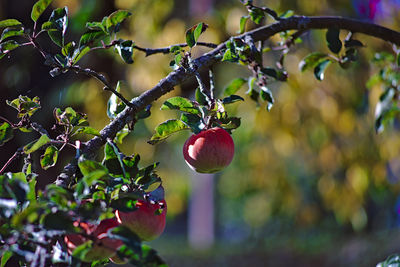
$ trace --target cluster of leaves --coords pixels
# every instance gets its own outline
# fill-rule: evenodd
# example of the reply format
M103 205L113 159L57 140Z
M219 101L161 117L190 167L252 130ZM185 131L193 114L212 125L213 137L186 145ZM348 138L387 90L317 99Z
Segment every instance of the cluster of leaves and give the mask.
M31 17L34 23L33 30L28 29L19 21L15 19L7 19L0 22L0 28L5 28L2 33L0 40L0 59L13 50L21 46L32 45L40 49L36 39L42 32L47 32L52 42L60 48L59 53L51 55L41 51L43 55L47 59L45 63L54 68L49 72L53 76L58 75L77 63L82 57L93 49L114 47L123 60L127 63L133 63L132 54L133 56L134 42L130 40L116 39L116 33L120 31L121 23L132 14L128 11L120 10L114 12L108 16L104 17L101 22L88 22L86 25L87 30L80 38L79 43L71 42L65 43L65 37L68 25L68 7L54 9L51 14L48 20L40 26L38 26L38 20L53 0L38 0L32 8ZM18 38L29 41L25 43L17 42ZM42 30L37 32L38 27Z
M349 34L344 41L344 45L340 38L340 30L336 28L329 28L326 33L326 37L327 45L330 51L336 55L319 52L313 52L308 55L301 61L299 65L299 69L303 72L309 69L313 69L314 71L315 78L321 82L324 78L324 73L327 68L330 64L335 62L339 63L339 66L345 69L349 67L351 63L357 60L358 49L364 46L359 40L353 39L352 34Z
M75 249L72 255L68 255L66 245L63 238L64 234L81 234L81 230L74 222L86 222L96 225L103 219L113 217L113 210L134 211L136 201L148 195L156 200L159 188L147 194L149 187L161 181L154 171L157 164L153 164L144 168L139 167L140 155L126 156L121 153L113 142L109 141L105 147L105 156L102 163L85 159L82 155L79 159L79 165L80 180L72 187L67 189L49 183L44 190L35 190L37 175L32 170L32 161L27 161L22 172L5 174L0 176L0 212L1 216L0 237L2 241L0 247L2 267L11 258L22 263L38 266L46 266L54 264L64 264L68 266L80 266L81 261L92 248L92 242L88 241ZM118 251L119 257L139 266L164 266L163 262L154 250L143 244L137 236L125 227L119 226L106 234L111 238L120 239L124 244ZM100 266L109 260L94 262L90 266Z
M395 267L400 266L400 256L397 254L393 254L395 255L390 255L386 260L377 264L376 267Z
M375 54L373 61L380 69L377 73L372 76L367 83L367 87L371 88L376 85L382 85L383 91L375 108L375 129L377 133L382 132L386 124L394 123L400 112L399 102L400 84L400 75L399 71L400 63L400 56L398 52L396 57L392 54L385 52Z

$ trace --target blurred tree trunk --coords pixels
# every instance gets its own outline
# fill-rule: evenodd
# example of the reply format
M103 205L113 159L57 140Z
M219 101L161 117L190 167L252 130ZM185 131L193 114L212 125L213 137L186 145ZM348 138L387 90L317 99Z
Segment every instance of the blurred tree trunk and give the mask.
M212 246L215 238L214 229L214 174L199 174L193 172L191 179L192 191L190 199L188 217L189 215L188 224L188 237L190 246L196 249L206 249ZM211 11L215 0L190 0L189 13L191 17L200 17Z

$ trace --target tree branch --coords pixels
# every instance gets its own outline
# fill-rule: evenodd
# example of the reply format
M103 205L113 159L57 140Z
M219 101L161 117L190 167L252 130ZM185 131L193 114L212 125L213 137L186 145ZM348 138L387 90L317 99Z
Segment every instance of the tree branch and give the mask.
M315 29L325 29L335 27L372 36L400 46L400 33L384 27L375 24L342 17L315 17L293 16L286 19L282 19L277 22L270 25L264 26L237 36L233 38L243 39L247 36L251 37L255 42L265 40L278 33L289 30L297 30L301 31ZM94 158L95 154L105 143L108 138L114 138L117 133L141 110L151 103L174 89L174 86L180 84L191 77L195 74L193 70L185 71L182 67L170 73L154 87L135 98L130 102L131 106L126 108L109 124L100 131L101 137L95 137L84 144L82 152L88 158ZM216 48L200 57L192 61L197 68L208 67L217 63L222 59L222 54L226 46L226 42L220 44ZM75 158L70 164L66 165L63 171L57 178L56 184L62 186L69 186L71 179L77 169L77 161Z
M157 48L153 49L149 48L143 48L136 45L135 44L134 49L136 49L140 51L145 52L146 56L148 56L159 53L167 54L170 53L170 49L173 47L177 46L181 47L185 47L189 46L185 43L181 43L183 44L177 44L162 48ZM217 46L216 44L210 43L201 42L197 42L196 45L199 46L203 46L211 48L216 48Z

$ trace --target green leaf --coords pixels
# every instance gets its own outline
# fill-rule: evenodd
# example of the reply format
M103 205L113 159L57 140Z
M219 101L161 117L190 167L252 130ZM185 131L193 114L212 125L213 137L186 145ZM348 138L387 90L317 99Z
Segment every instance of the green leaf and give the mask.
M88 126L85 126L80 128L76 131L77 135L79 133L89 134L95 136L101 137L101 135L99 131L93 128Z
M80 46L77 50L76 48L72 57L73 58L73 62L74 64L78 62L83 56L89 52L90 52L90 47L86 46Z
M276 79L278 78L278 74L276 70L274 68L266 67L264 68L263 69L262 67L261 72L268 76L272 77Z
M202 22L195 25L186 31L186 41L187 45L191 48L195 46L197 42L200 35L207 29L208 25Z
M240 20L240 28L238 33L241 34L245 32L245 27L247 22L250 17L251 16L242 16Z
M48 136L44 134L45 135L41 135L41 137L37 140L30 143L25 146L24 146L23 150L25 154L29 154L34 152L39 149L43 146L49 143L51 140Z
M31 16L32 19L35 23L38 19L42 14L45 10L50 4L53 1L51 0L38 0L34 5L32 9Z
M54 146L53 147L52 145L47 147L43 155L41 155L40 160L41 167L46 170L51 167L53 167L56 163L58 158L58 154L59 150Z
M6 100L6 103L10 106L14 108L18 111L18 117L20 118L26 115L31 116L41 107L40 104L40 100L37 96L32 99L26 96L21 96L21 94L18 98L11 101Z
M173 97L165 101L161 107L161 110L178 110L189 113L194 114L199 114L200 112L198 108L188 99L182 97L176 96L178 97Z
M1 257L0 267L4 267L9 259L12 257L13 253L10 251L4 251L4 252Z
M87 160L82 157L79 160L78 165L81 172L84 176L86 176L90 174L92 172L98 171L102 171L106 173L108 173L108 172L105 166L104 166L98 162L90 160Z
M319 52L314 52L309 54L304 58L302 60L299 64L299 69L303 72L308 69L315 68L315 66L328 56L327 54Z
M0 21L0 28L10 27L17 26L21 26L22 24L21 22L15 19L8 19Z
M104 26L102 22L87 22L86 24L86 28L90 29L91 30L100 31L98 30L105 32L103 33L107 34L107 32L105 28L105 24Z
M322 81L324 78L324 72L326 69L332 62L330 59L326 59L321 62L314 68L314 74L317 79L318 80Z
M381 95L375 109L375 129L378 134L384 130L385 123L386 124L390 121L400 112L400 108L398 108L394 102L394 97L396 93L394 89L393 88L389 88Z
M233 103L239 101L243 101L245 100L241 97L237 95L231 95L229 96L224 98L222 101L223 104L228 104Z
M288 10L286 11L278 17L282 18L288 18L294 15L294 11L292 10Z
M75 51L75 42L69 42L69 43L65 45L62 49L62 54L65 56L72 57L72 56Z
M104 163L107 168L110 172L111 174L122 175L126 177L125 167L122 160L121 155L117 146L111 142L107 142L104 149L105 158L104 159Z
M9 123L5 122L4 123L0 125L0 146L1 146L8 141L12 139L14 135L13 134L14 131L12 127Z
M264 11L260 8L253 6L250 11L249 14L252 21L254 21L258 25L265 16Z
M222 60L223 61L231 62L235 63L238 62L239 59L237 55L229 49L227 49L224 53Z
M227 118L224 118L220 119L221 124L219 126L230 132L230 130L233 130L237 128L241 125L241 119L237 117L231 117Z
M179 131L187 129L190 129L187 125L180 120L172 119L173 120L168 120L162 123L155 128L155 133L148 142L149 143L153 145L165 139L171 135L172 134Z
M69 8L66 7L62 8L58 8L54 10L53 11L49 19L49 22L53 23L57 29L56 31L48 31L48 34L52 41L59 46L62 47L64 46L64 38L68 24L68 9Z
M24 29L7 28L3 31L3 32L1 36L0 41L1 42L6 39L10 37L20 36L24 34Z
M253 78L249 79L248 84L249 89L248 90L246 93L251 99L257 103L257 107L259 105L258 101L259 95L260 93L254 88L257 80L255 77L251 77Z
M136 251L140 251L141 247L141 239L133 232L128 228L124 226L119 226L114 228L108 233L108 237L121 240L125 243L124 244L133 249Z
M270 111L274 103L274 99L272 93L269 88L268 88L264 86L261 87L260 96L263 101L267 101L267 110Z
M116 44L116 48L119 54L124 61L124 62L128 64L132 64L133 62L132 56L133 54L133 49L134 45L133 41L129 40L125 41L124 41L117 45Z
M80 47L84 46L88 46L92 44L93 42L98 40L106 36L106 34L104 31L100 30L89 30L81 36L79 44Z
M236 93L247 81L247 79L241 78L237 78L233 80L232 80L228 86L226 87L225 87L223 91L225 96L229 96Z
M327 31L326 35L326 39L328 46L329 49L334 53L339 53L342 47L342 43L339 37L340 31L338 28L329 28Z
M184 114L181 114L180 120L190 127L193 132L197 134L198 133L205 128L206 125L204 124L202 119L200 116L192 114L182 113Z
M195 98L197 102L201 105L207 105L207 98L205 94L201 91L199 87L197 87L195 93Z
M0 43L0 53L4 53L5 54L19 47L20 45L16 41L12 40L10 40Z
M127 18L132 15L132 13L128 11L124 10L119 10L114 12L108 16L106 24L107 25L107 29L108 31L111 27L115 27L114 30L114 32L118 32L120 23L121 23Z
M115 94L111 94L111 95L107 103L107 114L109 118L114 119L118 113L117 111L118 109L119 99ZM121 88L120 87L120 81L118 81L116 86L115 91L119 93Z

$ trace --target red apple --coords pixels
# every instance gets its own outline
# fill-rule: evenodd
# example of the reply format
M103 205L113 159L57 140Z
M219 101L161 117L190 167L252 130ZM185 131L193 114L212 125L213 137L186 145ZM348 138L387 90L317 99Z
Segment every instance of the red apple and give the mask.
M215 128L208 129L197 134L192 135L185 143L183 147L183 155L186 162L194 171L201 173L214 173L220 171L231 163L234 155L234 143L230 134L222 128L215 127Z
M161 235L164 230L166 222L166 218L167 206L164 199L159 201L145 200L138 200L136 204L137 210L130 212L122 212L116 209L116 215L118 222L127 227L139 236L142 240L146 241L150 241L155 239Z
M75 248L80 245L90 240L93 240L93 246L89 252L85 256L84 261L89 262L100 260L110 257L114 256L119 247L123 244L121 240L113 239L107 237L107 231L119 225L118 221L114 218L110 219L106 219L101 221L99 225L93 225L88 223L82 222L75 222L76 226L81 228L85 235L77 234L69 234L65 236L64 240L67 245L68 251L71 255Z

